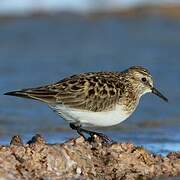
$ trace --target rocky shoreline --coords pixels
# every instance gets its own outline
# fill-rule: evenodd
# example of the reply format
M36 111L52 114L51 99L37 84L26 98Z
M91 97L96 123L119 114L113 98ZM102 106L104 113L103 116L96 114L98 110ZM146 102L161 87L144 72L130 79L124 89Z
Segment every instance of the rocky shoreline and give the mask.
M180 152L169 153L165 158L151 153L141 147L136 147L135 145L128 143L112 143L110 144L104 143L96 136L94 142L90 142L86 141L81 137L69 140L61 144L46 144L42 136L36 135L27 144L23 144L21 138L18 136L14 136L11 141L10 146L0 146L0 175L1 179L49 179L119 179L123 180L146 179L151 179L154 177L159 177L180 176Z

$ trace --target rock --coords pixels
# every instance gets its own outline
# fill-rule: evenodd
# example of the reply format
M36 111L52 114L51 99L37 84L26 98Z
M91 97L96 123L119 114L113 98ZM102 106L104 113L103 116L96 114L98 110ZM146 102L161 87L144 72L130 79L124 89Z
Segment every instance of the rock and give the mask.
M23 142L20 136L18 135L14 135L16 136L13 136L11 140L10 145L20 146L23 145Z
M73 139L61 144L46 144L42 136L36 135L26 144L22 144L22 139L18 136L13 137L10 146L0 146L0 175L1 179L41 179L107 179L137 180L147 180L156 177L180 176L180 152L171 153L166 157L162 157L149 152L142 147L136 147L135 145L128 143L114 143L110 144L104 143L98 137L94 137L95 141L91 142L86 141L81 137Z

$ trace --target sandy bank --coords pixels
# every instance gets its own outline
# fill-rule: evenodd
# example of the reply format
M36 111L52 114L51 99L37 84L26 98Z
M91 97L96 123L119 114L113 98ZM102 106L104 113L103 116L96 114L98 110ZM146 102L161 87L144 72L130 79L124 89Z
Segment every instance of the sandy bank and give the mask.
M40 135L36 135L27 144L23 144L19 136L14 136L9 146L0 146L0 175L1 179L67 179L138 179L150 179L153 177L166 176L180 176L180 153L170 153L167 157L163 157L153 154L142 148L128 143L119 143L105 144L96 136L95 141L90 143L86 141L81 137L73 139L61 144L46 144L44 140Z

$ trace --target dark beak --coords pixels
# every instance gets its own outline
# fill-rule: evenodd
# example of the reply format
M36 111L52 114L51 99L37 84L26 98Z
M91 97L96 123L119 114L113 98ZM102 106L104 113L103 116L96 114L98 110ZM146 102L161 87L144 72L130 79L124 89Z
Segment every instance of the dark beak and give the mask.
M153 86L152 91L152 93L158 96L164 100L164 101L168 102L168 99L163 95L155 88Z

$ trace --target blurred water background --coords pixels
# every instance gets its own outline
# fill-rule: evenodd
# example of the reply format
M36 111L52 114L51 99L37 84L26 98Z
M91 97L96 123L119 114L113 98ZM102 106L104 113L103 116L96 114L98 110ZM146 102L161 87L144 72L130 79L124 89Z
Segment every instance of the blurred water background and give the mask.
M12 97L4 96L3 93L13 90L38 86L58 81L63 78L77 73L93 71L121 71L133 65L140 65L148 68L154 77L156 87L170 99L168 104L151 94L146 95L141 99L140 104L135 112L129 119L117 126L104 129L97 129L108 135L113 139L119 141L133 142L138 145L142 145L152 151L164 155L171 151L176 151L180 150L180 110L179 110L180 98L180 17L171 18L157 14L136 16L107 15L99 17L86 15L87 14L62 13L36 16L16 17L16 14L8 8L7 4L0 14L5 14L6 18L0 17L0 144L8 144L13 135L18 134L22 136L25 142L33 135L37 133L42 134L49 143L57 143L62 142L77 135L69 127L64 121L44 104L36 101ZM11 14L11 18L7 18L7 13Z

